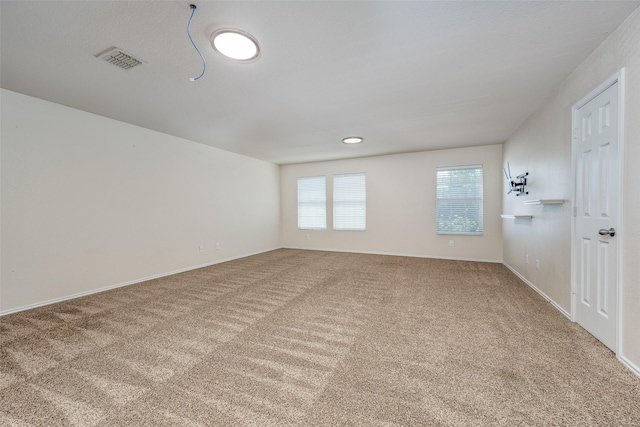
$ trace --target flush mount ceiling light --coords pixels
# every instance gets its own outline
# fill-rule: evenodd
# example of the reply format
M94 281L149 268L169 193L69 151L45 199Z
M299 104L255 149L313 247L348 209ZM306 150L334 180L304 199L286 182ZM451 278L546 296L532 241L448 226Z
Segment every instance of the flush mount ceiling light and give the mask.
M355 136L351 136L342 139L342 142L346 144L356 144L364 142L362 137Z
M225 56L238 61L250 61L256 58L260 52L257 40L250 34L242 30L229 28L217 29L211 34L210 41L213 48Z

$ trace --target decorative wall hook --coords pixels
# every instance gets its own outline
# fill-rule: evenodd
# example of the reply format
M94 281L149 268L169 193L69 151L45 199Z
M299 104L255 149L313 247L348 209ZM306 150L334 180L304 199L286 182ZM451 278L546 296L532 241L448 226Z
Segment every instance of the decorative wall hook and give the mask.
M518 175L514 181L511 177L510 166L507 162L508 173L506 168L504 171L505 175L509 183L509 190L507 194L509 194L515 190L517 196L527 195L529 193L525 190L526 182L526 177L528 176L528 172Z

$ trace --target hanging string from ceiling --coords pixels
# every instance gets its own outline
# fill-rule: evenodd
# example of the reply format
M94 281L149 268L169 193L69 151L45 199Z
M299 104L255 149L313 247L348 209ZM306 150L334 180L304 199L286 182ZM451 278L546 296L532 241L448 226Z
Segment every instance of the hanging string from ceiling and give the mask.
M190 81L196 81L200 79L205 74L206 70L206 62L202 54L194 42L191 35L190 30L191 23L196 9L197 9L196 5L192 4L190 5L191 11L191 15L188 22L187 28L187 32L189 39L202 61L203 65L203 69L200 75L196 77L190 79Z

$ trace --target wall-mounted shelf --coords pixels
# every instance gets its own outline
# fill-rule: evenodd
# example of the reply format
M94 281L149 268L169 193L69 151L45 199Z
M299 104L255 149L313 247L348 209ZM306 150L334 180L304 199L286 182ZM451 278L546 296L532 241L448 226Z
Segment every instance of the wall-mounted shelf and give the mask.
M532 219L533 216L531 215L517 215L505 214L501 214L501 217L505 219Z
M565 199L541 199L539 200L528 200L524 201L525 206L526 205L538 205L557 204L561 204L565 203Z

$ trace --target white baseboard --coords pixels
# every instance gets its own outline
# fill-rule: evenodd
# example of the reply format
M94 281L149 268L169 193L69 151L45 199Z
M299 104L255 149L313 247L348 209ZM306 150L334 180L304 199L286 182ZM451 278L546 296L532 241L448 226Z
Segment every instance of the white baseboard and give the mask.
M346 250L338 249L314 248L287 246L283 246L282 249L292 249L318 251L349 253L368 254L375 255L398 256L419 258L434 259L438 259L460 261L480 262L497 263L502 263L502 260L469 258L457 257L446 257L430 255L391 252L373 251Z
M364 252L340 250L293 247L286 247L280 246L260 251L211 262L150 276L95 289L44 301L15 308L6 310L0 310L0 316L2 316L27 310L40 307L65 301L94 294L151 280L193 270L206 267L217 264L251 256L283 248L288 249L315 250L318 251L362 253L369 254L399 256L405 256L423 258L430 258L454 260L467 261L500 263L501 261L497 260L473 259L437 257L412 254L381 252Z
M640 377L640 367L639 367L629 360L623 356L621 356L617 359L630 370L637 376Z
M540 290L536 287L511 266L504 262L503 261L503 265L504 265L529 286L546 300L552 304L558 311L564 315L571 321L573 322L571 315ZM617 357L620 362L632 372L637 376L640 377L640 367L639 367L620 354L618 354Z
M571 321L573 321L571 314L564 309L560 306L532 283L523 276L516 270L505 262L501 263L506 267L536 292L557 309L557 310Z
M217 260L213 262L203 264L189 267L129 281L91 290L57 298L8 310L0 311L0 316L6 315L31 309L44 306L69 300L90 295L110 290L135 284L180 273L189 271L243 258L268 252L282 248L280 247L276 247L268 249L225 259Z
M324 249L281 246L238 256L176 270L112 285L96 289L62 297L3 311L0 311L0 316L6 315L52 304L86 296L155 279L169 276L234 260L264 253L279 249L295 249L334 252L346 252L367 254L439 259L478 262L502 263L506 267L565 316L572 321L571 315L535 286L512 267L508 264L500 260L449 257L429 256L413 254L371 251L352 251L333 249ZM618 360L623 364L637 376L640 377L640 368L623 356L619 356Z

